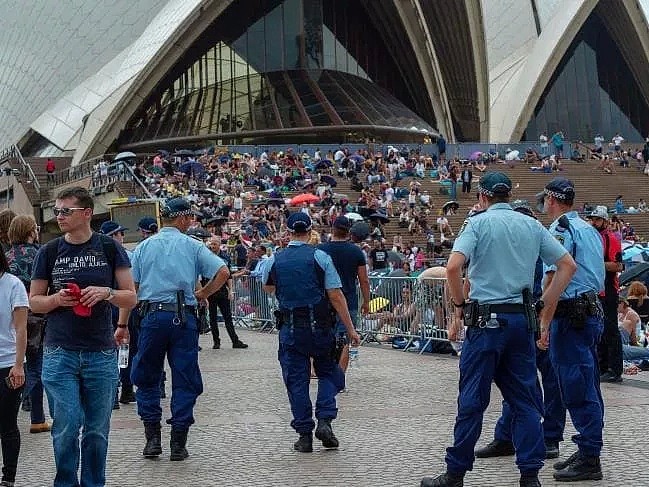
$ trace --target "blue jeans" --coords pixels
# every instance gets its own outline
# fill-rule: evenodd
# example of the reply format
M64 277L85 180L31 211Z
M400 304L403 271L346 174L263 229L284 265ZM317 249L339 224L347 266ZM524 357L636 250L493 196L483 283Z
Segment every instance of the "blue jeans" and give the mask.
M42 349L35 353L27 352L26 357L25 371L26 375L26 384L23 394L30 397L31 403L31 411L30 415L32 424L39 424L45 422L45 418L43 406L43 385L41 381L43 354Z
M49 402L50 414L53 419L52 430L53 446L57 473L54 482L54 487L94 487L105 486L105 473L111 413L118 380L117 353L116 349L92 352L67 350L61 347L44 347L43 360L42 380ZM81 483L77 474L81 458ZM79 450L79 431L82 427L81 448Z

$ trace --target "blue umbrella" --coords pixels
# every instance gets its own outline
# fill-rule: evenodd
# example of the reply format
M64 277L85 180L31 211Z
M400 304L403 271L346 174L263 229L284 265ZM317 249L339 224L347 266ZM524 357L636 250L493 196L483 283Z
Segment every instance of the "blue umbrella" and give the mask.
M195 176L201 175L206 172L204 166L200 163L195 161L191 161L183 164L179 167L179 171L184 173L188 175L192 174Z
M349 158L353 160L356 162L364 162L365 160L365 158L363 156L359 155L354 155Z
M320 181L332 187L336 187L337 186L337 182L336 179L331 176L330 176L325 175L320 177Z
M330 160L325 159L321 160L315 165L316 169L329 167L333 166L333 162Z

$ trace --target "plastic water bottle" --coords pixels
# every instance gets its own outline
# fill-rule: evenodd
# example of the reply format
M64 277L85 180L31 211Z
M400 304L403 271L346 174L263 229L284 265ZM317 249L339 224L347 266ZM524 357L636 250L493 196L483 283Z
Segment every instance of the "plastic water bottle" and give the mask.
M463 327L458 331L457 340L453 341L451 341L451 346L458 356L460 356L462 351L463 343L465 336L465 327Z
M359 352L359 347L357 346L350 346L349 349L349 365L350 367L355 366L353 367L358 367L359 363L358 364Z
M129 361L129 343L120 343L118 351L118 367L123 369L128 367Z

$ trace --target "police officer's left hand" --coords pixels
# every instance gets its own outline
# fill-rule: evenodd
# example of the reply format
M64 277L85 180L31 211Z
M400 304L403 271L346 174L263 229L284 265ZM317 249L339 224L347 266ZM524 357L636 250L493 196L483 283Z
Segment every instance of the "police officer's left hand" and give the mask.
M357 346L359 345L361 340L360 335L356 332L354 331L353 333L349 335L350 344L353 346Z
M80 303L86 306L91 307L100 302L107 299L110 295L109 288L105 287L93 286L89 286L81 290L81 294Z

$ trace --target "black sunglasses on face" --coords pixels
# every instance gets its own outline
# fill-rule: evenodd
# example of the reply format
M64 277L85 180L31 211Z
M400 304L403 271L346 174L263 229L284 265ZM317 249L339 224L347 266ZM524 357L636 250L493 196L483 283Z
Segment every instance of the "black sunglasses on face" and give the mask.
M87 208L75 207L66 207L60 208L54 207L53 210L54 215L57 216L61 215L65 217L72 215L74 211L84 210Z

